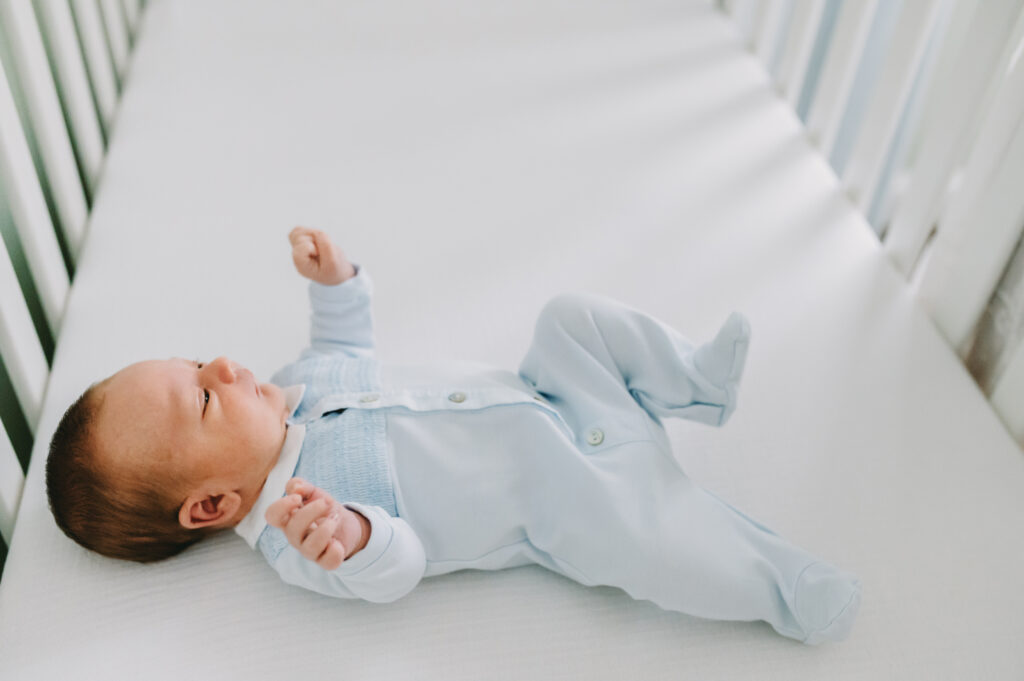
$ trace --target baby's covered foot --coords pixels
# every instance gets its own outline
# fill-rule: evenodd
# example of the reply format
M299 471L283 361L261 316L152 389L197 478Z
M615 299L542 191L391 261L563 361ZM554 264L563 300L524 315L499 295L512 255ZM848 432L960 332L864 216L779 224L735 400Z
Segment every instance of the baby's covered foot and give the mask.
M806 635L802 642L811 646L828 641L837 641L845 639L849 633L858 612L861 598L861 584L854 576L823 562L811 564L801 575L795 590L794 613Z
M723 412L721 416L720 425L725 423L735 408L739 383L743 373L750 339L750 325L746 318L738 312L733 312L722 326L714 339L698 348L694 355L694 364L701 374L725 392Z

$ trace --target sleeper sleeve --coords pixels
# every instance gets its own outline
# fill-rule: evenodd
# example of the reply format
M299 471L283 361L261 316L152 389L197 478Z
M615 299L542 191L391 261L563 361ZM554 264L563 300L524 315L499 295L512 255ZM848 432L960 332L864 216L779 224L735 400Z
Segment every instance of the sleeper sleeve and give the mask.
M310 347L302 355L331 354L338 353L353 357L366 358L372 357L374 352L374 329L371 305L373 286L370 278L363 268L356 266L356 275L340 284L327 286L314 282L309 283L309 296L312 310L311 319Z
M342 563L340 567L332 571L324 570L314 562L306 559L291 545L281 551L273 566L285 582L330 596L342 598L358 598L373 602L391 602L407 594L417 585L424 575L426 563L423 545L411 527L401 518L392 517L380 507L346 502L347 507L360 513L371 522L371 535L365 547Z

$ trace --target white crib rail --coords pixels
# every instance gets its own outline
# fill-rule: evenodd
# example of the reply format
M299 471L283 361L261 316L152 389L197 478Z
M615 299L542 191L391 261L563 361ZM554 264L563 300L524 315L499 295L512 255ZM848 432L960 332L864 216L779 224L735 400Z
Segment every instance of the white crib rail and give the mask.
M123 78L129 50L129 41L127 27L122 4L117 0L100 0L102 15L107 34L109 45L113 58L116 73L119 79Z
M10 543L24 480L24 476L14 449L5 432L0 432L0 534L5 545Z
M958 190L949 200L939 220L930 261L921 281L919 295L954 346L964 347L1019 239L1024 212L1024 64L1020 58L1020 48L1024 46L1024 17L1023 13L1013 36L1018 45L1000 70L987 110L963 168L963 176Z
M913 82L918 76L928 42L938 19L940 4L937 0L920 0L905 4L897 19L886 58L863 119L862 128L850 157L842 173L843 187L864 213L868 212L889 151L892 147L897 128L913 88Z
M55 334L59 331L60 320L69 284L68 274L62 261L58 244L42 188L36 174L28 142L21 128L15 100L6 77L0 71L0 177L9 200L9 208L15 223L50 330Z
M979 2L973 15L953 16L951 32L935 70L946 76L937 82L924 108L932 113L922 125L914 182L907 189L895 211L888 231L885 247L900 271L907 275L912 271L939 215L939 209L950 178L966 154L973 137L972 133L986 89L990 86L990 75L996 68L1001 49L1006 46L1020 3L1004 0ZM951 35L959 27L963 35Z
M857 66L861 61L878 0L867 0L863 2L846 2L842 4L820 77L818 89L806 123L810 134L825 155L830 157L843 118L857 71Z
M71 4L82 41L82 49L102 122L105 128L109 128L112 123L118 95L119 85L107 40L102 16L96 0L71 0Z
M809 136L833 165L846 193L870 221L899 272L903 274L950 344L964 357L974 344L977 326L1024 230L1024 0L916 0L892 3L864 0L724 0L718 5L734 17L744 39L773 76L782 94L790 103L811 102L805 122ZM1024 436L1024 346L1017 344L991 398L995 409L1023 445ZM828 47L817 51L807 46L820 42ZM812 80L805 75L812 70L820 74Z
M12 535L29 456L49 374L48 351L57 338L75 261L85 237L89 202L100 176L105 146L128 63L129 50L144 6L136 0L0 0L0 65L0 227L13 222L13 229L3 229L0 253L0 385L5 385L0 407L4 428L0 443L0 562Z
M95 187L104 153L104 141L102 129L90 86L89 79L75 33L75 26L70 7L67 2L49 0L38 5L41 19L51 40L47 42L58 82L68 111L71 131L81 165L86 194L91 195Z
M777 51L778 56L774 63L773 76L779 84L780 92L795 109L807 75L825 5L821 0L794 0L791 12L791 21L781 46Z
M20 287L5 246L0 240L0 293L3 297L0 309L0 347L15 393L29 426L34 430L37 425L48 375L48 367L43 349L36 334L28 307L19 294Z
M62 229L73 254L77 251L84 230L87 211L84 193L77 171L74 156L40 33L36 23L32 4L15 0L3 0L0 4L0 21L4 22L6 35L17 58L14 60L26 102L26 106L38 140L45 172L52 191Z

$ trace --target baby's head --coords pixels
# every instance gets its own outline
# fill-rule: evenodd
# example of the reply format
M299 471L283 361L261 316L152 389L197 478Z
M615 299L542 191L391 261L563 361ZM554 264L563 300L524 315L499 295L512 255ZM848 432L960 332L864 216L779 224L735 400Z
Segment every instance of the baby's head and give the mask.
M170 557L215 530L236 525L252 507L283 446L288 413L282 390L270 383L258 384L250 371L222 357L206 364L176 358L135 363L89 388L65 413L51 441L45 477L51 508L59 527L80 545L111 557L146 562Z

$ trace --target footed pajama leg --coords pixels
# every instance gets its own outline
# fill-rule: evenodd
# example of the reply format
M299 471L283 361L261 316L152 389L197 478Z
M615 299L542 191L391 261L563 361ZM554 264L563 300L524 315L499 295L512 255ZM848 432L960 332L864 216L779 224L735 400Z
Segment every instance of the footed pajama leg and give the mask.
M654 417L675 416L717 425L723 425L736 407L736 392L743 370L749 339L749 325L741 315L733 313L712 341L698 346L667 325L644 313L608 299L589 295L572 294L555 297L540 313L532 346L521 364L520 374L535 385L540 392L548 393L556 399L570 389L579 400L564 405L572 417L630 396Z
M743 317L733 314L710 343L695 345L656 319L608 299L587 295L566 295L549 302L538 319L534 341L522 363L519 373L558 409L573 432L572 446L553 440L550 447L530 453L538 458L525 462L544 472L537 489L532 490L531 517L525 529L542 565L589 585L612 585L667 609L713 619L766 620L781 634L809 643L843 638L851 627L860 601L860 585L856 578L800 549L693 483L677 466L657 418L674 415L720 426L733 411L749 339L749 328Z
M851 627L860 602L860 583L855 577L798 548L703 489L674 467L652 442L627 443L594 455L561 456L546 462L551 472L544 489L539 492L537 514L527 530L529 540L542 554L541 564L587 585L607 585L620 587L636 599L650 600L660 607L706 618L743 621L766 620L779 634L811 644L844 638Z

